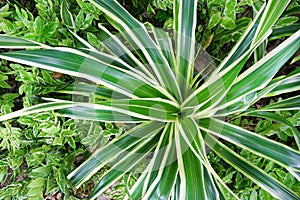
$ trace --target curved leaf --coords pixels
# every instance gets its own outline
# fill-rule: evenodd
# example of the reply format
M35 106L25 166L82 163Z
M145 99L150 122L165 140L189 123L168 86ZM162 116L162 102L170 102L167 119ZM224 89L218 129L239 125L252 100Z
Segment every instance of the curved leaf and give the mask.
M113 140L109 144L98 150L87 160L77 168L73 172L68 175L68 179L70 179L72 183L76 185L77 188L95 174L96 172L113 159L122 153L127 151L128 149L136 146L140 142L147 139L152 138L163 128L164 123L154 122L146 122L139 125L130 130L124 134L120 137Z
M282 166L292 168L300 172L300 152L280 143L271 140L257 134L251 132L239 127L230 124L217 119L202 119L199 124L200 129L213 134L219 137L228 141L244 148L261 156L269 159L277 163Z
M103 62L99 62L99 60L92 59L83 54L78 51L66 48L62 48L58 49L52 49L34 50L10 52L2 54L0 54L0 58L45 69L55 71L88 79L96 83L101 84L118 92L127 96L132 97L140 96L141 97L164 97L166 96L157 91L154 87L143 81L138 79L139 76L132 74L128 71L120 69Z
M219 156L232 166L261 187L270 193L274 196L280 199L284 199L299 200L298 196L281 183L257 167L246 160L236 153L214 138L214 137L207 134L206 139L207 137L207 145Z

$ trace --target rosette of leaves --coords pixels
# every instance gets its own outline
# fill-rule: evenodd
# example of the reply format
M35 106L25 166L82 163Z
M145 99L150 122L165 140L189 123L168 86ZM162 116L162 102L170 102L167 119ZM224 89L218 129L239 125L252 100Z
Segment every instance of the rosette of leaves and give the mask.
M126 41L125 45L102 26L102 31L111 38L110 45L102 45L108 51L100 52L83 40L74 34L85 47L77 49L69 48L51 47L26 40L2 35L0 39L1 48L20 49L32 49L12 51L0 54L1 58L15 62L84 78L96 84L80 84L64 92L90 96L91 87L96 87L93 93L96 100L88 103L66 101L57 99L1 116L0 121L39 112L54 110L61 115L81 119L123 123L132 123L137 125L98 150L87 160L68 176L71 182L78 187L93 176L99 169L108 164L112 165L96 185L90 198L94 199L146 158L150 160L136 182L128 191L126 199L225 199L221 187L231 191L213 169L207 157L208 148L258 185L278 199L300 199L297 194L259 168L243 158L220 141L217 137L272 161L283 167L299 180L300 176L300 150L292 148L227 122L227 119L233 118L237 115L248 115L266 118L288 125L293 132L294 138L299 148L300 142L300 133L291 123L274 112L280 110L299 110L300 96L294 96L258 109L250 108L253 104L263 98L299 90L299 68L285 76L274 78L276 74L300 47L300 31L296 32L271 51L249 67L245 67L248 60L255 51L271 34L271 29L288 5L289 1L270 0L267 5L263 5L240 39L220 65L210 73L205 80L199 80L200 74L194 78L195 58L195 37L197 13L197 0L174 1L174 21L175 43L173 48L169 34L152 28L154 34L150 36L144 25L132 17L116 0L89 0L105 14L114 27L119 30ZM72 16L62 7L62 12L66 21L72 22ZM131 52L127 47L127 44L139 51Z

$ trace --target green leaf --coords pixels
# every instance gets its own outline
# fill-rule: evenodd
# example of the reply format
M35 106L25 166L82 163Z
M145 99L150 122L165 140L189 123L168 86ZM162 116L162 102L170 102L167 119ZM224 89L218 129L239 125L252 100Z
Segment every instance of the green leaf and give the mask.
M293 59L291 62L291 64L293 64L299 61L300 59L300 55L299 55L294 58Z
M283 17L279 19L277 23L274 25L277 27L285 27L291 25L295 23L299 20L299 18L295 16L286 16L288 17Z
M2 116L0 116L0 121L4 121L10 119L22 116L29 115L35 113L43 112L47 111L51 111L56 109L60 109L70 107L71 107L75 104L72 102L52 102L50 103L46 103L30 107L22 109L23 110L16 111L12 113L7 114Z
M202 119L200 122L200 128L205 131L213 134L237 145L247 149L259 155L269 159L281 165L281 166L288 167L298 170L300 169L300 152L276 142L241 128L216 119Z
M249 162L227 147L219 141L212 136L208 134L206 136L207 145L219 156L236 169L252 180L256 183L261 187L270 193L274 196L281 199L291 199L296 200L300 198L281 183L254 165Z
M114 183L119 179L128 171L132 168L148 155L155 146L158 141L160 135L156 135L156 136L148 138L129 151L129 153L125 153L120 156L117 160L116 164L112 166L111 170L110 170L104 174L100 181L95 187L91 195L90 199L94 199L105 191L110 185Z
M273 103L264 107L261 111L275 111L292 110L300 110L300 96L296 96L294 97L288 98L284 100Z
M45 166L39 167L34 169L29 173L29 177L36 179L36 178L41 177L46 177L50 175L48 174L50 174L52 170L52 166L51 165L47 165Z
M3 13L4 12L8 12L9 8L9 4L6 4L6 5L0 8L0 12Z
M68 176L72 183L76 185L77 187L87 180L102 167L109 162L114 158L124 152L128 149L133 147L141 141L146 138L151 138L159 132L163 126L163 124L158 122L148 122L137 126L121 136L121 137L115 139L110 143L97 151L86 161Z
M149 24L150 28L154 35L156 41L162 51L163 54L167 60L169 64L172 69L175 69L175 57L172 45L172 39L168 33L162 30L156 28Z
M210 17L210 18L208 26L209 29L211 29L220 23L222 18L221 17L221 13L219 12L214 14Z
M20 49L29 48L37 48L46 47L46 45L37 43L32 41L19 38L10 36L2 35L0 35L0 48Z
M122 99L126 98L126 96L113 91L113 90L94 84L79 83L77 84L71 85L61 90L55 92L61 93L78 95L87 96L87 97L90 96L91 93L94 93L95 97L95 98L102 99L111 99L112 97L115 99Z
M174 123L170 124L167 124L164 129L154 152L153 157L148 166L145 170L146 176L143 185L141 185L143 188L143 192L142 196L143 196L147 199L154 199L169 198L175 183L178 171L178 166L176 160L176 156L174 138Z
M280 45L258 62L240 75L236 81L234 85L227 94L226 101L230 102L242 97L244 95L264 88L271 80L282 66L298 49L300 45L300 31L297 32L287 40Z
M177 19L174 23L175 30L176 54L176 63L175 67L176 75L177 80L183 94L184 99L187 95L187 89L189 88L188 83L192 80L193 76L194 68L193 69L195 50L195 34L197 22L197 0L188 0L184 1L176 0L174 2L174 7L178 8Z
M92 3L106 14L108 15L110 19L114 21L113 25L121 32L123 37L130 43L134 49L140 50L150 65L147 68L161 85L165 86L169 91L175 95L177 100L181 100L181 95L179 86L177 82L174 74L166 60L163 56L161 50L160 52L154 42L146 31L146 28L139 22L135 19L115 0L90 0L91 4ZM144 48L140 49L142 47L147 47L147 49Z
M105 101L100 101L96 103L98 104L82 103L74 104L72 108L62 110L61 108L59 112L63 114L71 114L70 112L72 109L74 116L80 116L84 112L88 111L91 115L93 110L95 115L98 117L98 120L105 119L109 120L110 118L114 121L118 121L118 114L123 114L125 118L128 115L127 119L130 123L130 118L139 118L143 120L153 120L165 122L174 121L179 112L179 109L177 105L170 101L163 100L159 98L157 99L147 99L145 98L141 99L128 99ZM78 113L74 112L76 108L82 113ZM106 114L111 113L111 117ZM51 100L53 99L48 99L44 98L47 100Z
M66 3L66 2L67 1L63 0L61 5L60 12L60 16L61 14L62 21L68 28L75 29L75 24L72 14L68 9Z
M99 44L99 40L96 35L93 34L89 32L88 31L87 36L88 42L95 47L98 48L100 43Z
M235 22L230 18L225 16L225 17L222 18L221 22L221 26L225 28L226 29L230 29L228 30L233 29L237 26L236 25Z
M52 49L34 50L20 51L5 53L0 55L1 58L25 64L27 64L41 68L67 74L89 79L94 82L102 84L108 87L110 87L121 93L130 96L135 95L143 97L157 97L159 96L164 97L164 95L158 95L154 86L149 85L146 81L138 80L140 76L118 68L119 67L111 67L111 64L101 62L92 58L89 58L87 54L83 54L78 51L66 48ZM98 53L98 55L104 58L112 59L107 55Z
M254 110L248 114L245 115L250 116L254 116L261 117L272 120L282 123L286 125L293 130L294 137L298 146L298 149L300 149L300 133L297 128L293 126L293 124L284 118L279 115L278 115L275 113L268 112L256 110Z
M279 39L283 37L290 36L292 35L300 29L300 23L297 23L295 24L283 27L278 28L274 27L273 31L269 38L270 42L272 40Z
M272 0L270 1L269 1L266 7L266 11L263 15L255 35L254 38L255 38L252 43L253 44L262 38L263 38L263 36L276 22L289 4L290 0L282 1Z
M63 169L59 168L61 169L53 168L54 172L54 176L57 183L60 189L63 193L67 193L67 181L68 181L64 172Z

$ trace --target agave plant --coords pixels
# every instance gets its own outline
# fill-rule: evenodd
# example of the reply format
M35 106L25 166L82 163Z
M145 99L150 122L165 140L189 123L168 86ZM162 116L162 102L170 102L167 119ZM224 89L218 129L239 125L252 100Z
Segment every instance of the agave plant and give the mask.
M300 90L300 68L287 75L275 78L276 74L300 47L300 30L295 33L266 55L260 51L262 44L266 42L272 31L273 26L287 6L289 1L270 0L267 5L262 5L243 35L224 60L214 70L207 66L195 76L196 61L195 32L197 20L197 0L174 0L174 45L169 33L150 27L152 34L148 32L146 26L135 19L115 0L88 0L106 14L113 26L121 32L125 44L104 27L100 27L110 40L109 45L102 43L102 47L107 50L100 52L74 33L75 37L81 42L84 48L51 47L19 38L1 35L0 40L0 47L17 50L0 54L2 59L88 79L91 82L64 89L66 92L88 96L92 86L96 101L89 103L51 99L47 102L20 110L0 117L1 121L21 116L55 109L59 115L75 118L107 122L132 123L134 127L96 151L93 155L67 177L78 188L105 165L112 165L97 184L90 198L94 199L130 171L143 160L148 160L147 164L134 186L129 189L126 199L225 199L222 188L226 189L235 196L212 168L206 153L211 150L251 180L277 198L288 200L300 199L300 197L280 182L226 146L219 138L272 161L285 168L300 181L300 151L229 123L230 119L241 115L265 118L288 125L293 130L295 142L300 147L300 135L298 130L287 120L278 115L273 111L300 110L300 96L296 96L256 109L251 106L261 99ZM66 8L61 8L64 21L72 24L72 19ZM248 60L254 53L258 55L255 64L249 65ZM205 78L200 74L207 70L212 72Z

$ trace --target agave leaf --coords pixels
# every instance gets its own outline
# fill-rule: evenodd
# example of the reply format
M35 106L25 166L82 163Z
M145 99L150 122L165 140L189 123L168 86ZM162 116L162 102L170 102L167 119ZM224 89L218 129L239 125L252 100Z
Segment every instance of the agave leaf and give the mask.
M179 173L180 181L180 186L179 199L191 199L191 200L199 198L200 199L207 199L206 188L206 186L204 180L204 167L190 149L188 149L184 152L181 152L181 150L178 146L180 146L177 144L176 146L178 151L182 153L182 154L181 158L178 158Z
M297 76L289 76L281 77L278 79L274 79L274 81L270 82L270 84L263 90L258 93L258 96L261 96L261 94L264 94L266 90L268 90L270 91L263 97L269 97L276 96L282 94L296 91L300 90L300 71ZM271 88L272 88L274 89L269 90ZM273 88L273 86L274 86L276 87Z
M106 63L92 58L87 55L75 50L67 48L60 48L58 49L51 49L20 51L4 53L0 55L1 58L49 70L85 78L98 84L101 84L129 97L133 97L141 95L141 97L159 97L157 96L165 97L161 94L154 87L143 81L138 79L139 75L133 74L128 71L112 66L112 63Z
M274 28L272 33L269 38L270 41L273 40L284 37L293 35L294 33L300 29L300 23L296 23L291 25L278 28Z
M218 71L224 70L225 69L231 65L233 63L242 55L248 50L250 46L257 29L257 27L261 19L263 12L267 12L265 10L265 5L266 4L262 5L260 10L257 13L254 19L249 25L246 30L238 41L235 45L231 50L228 55L222 62L218 67ZM268 35L268 32L263 33L267 35Z
M179 131L175 131L175 137L177 157L178 166L179 170L179 174L180 182L176 182L179 188L176 200L177 199L193 199L197 198L202 199L206 199L206 195L204 182L203 177L203 166L200 161L189 148L186 148L186 144L184 140L179 135ZM195 186L199 186L196 189Z
M293 124L286 119L275 113L263 111L257 110L252 110L242 115L251 116L253 116L260 117L268 119L282 123L286 125L292 129L294 136L295 139L298 146L299 151L300 149L300 133L297 128L293 126Z
M228 92L224 101L220 103L220 105L216 107L214 113L218 110L222 113L222 109L226 108L227 110L236 112L245 109L254 101L256 93L255 92L260 90L266 87L282 66L298 49L300 45L300 31L299 31L285 41L262 59L240 75L239 75L231 89ZM236 104L235 103L241 100L247 99L251 99L246 101L245 105L241 105L240 103ZM226 112L227 116L230 112Z
M17 49L34 48L43 48L48 47L47 45L43 44L33 41L16 37L9 36L5 35L0 35L0 48Z
M176 43L176 63L175 67L177 78L178 83L183 93L188 91L189 86L188 85L192 79L193 73L194 64L195 48L195 35L197 20L196 16L197 8L197 0L184 0L186 1L174 0L174 12L176 12L176 18L174 21L174 28L176 39L175 37ZM182 94L185 96L188 94Z
M201 129L207 132L215 135L228 141L244 148L261 156L269 159L277 163L282 166L291 168L297 170L295 171L300 171L300 152L280 143L271 140L257 134L251 132L239 127L217 119L201 119L199 124Z
M155 76L161 85L164 86L171 92L175 95L177 100L181 100L181 94L180 89L176 80L175 76L168 63L165 57L151 38L147 32L146 28L126 11L116 0L88 0L100 9L114 21L113 25L116 25L119 30L127 40L133 48L142 51L143 56L147 59L149 71L152 71L153 76Z
M210 173L210 171L205 168L203 170L203 175L205 186L207 199L225 199L223 195L223 192L221 192L219 187L216 183L214 179Z
M264 34L264 38L261 38L255 45L249 46L253 38L248 38L251 32L256 32L255 25L260 19L263 9L261 11L257 16L255 20L251 23L245 34L239 41L235 46L233 53L229 53L228 57L222 62L218 68L208 79L205 83L194 91L182 104L186 107L190 107L196 105L198 105L191 109L196 111L191 113L195 113L200 109L203 111L200 113L199 112L194 116L197 117L204 114L201 114L205 113L204 109L209 107L210 108L214 106L221 101L226 94L228 89L230 88L247 60L253 52L266 38L270 34L270 30ZM186 111L189 115L192 111ZM242 48L239 50L237 49Z
M60 93L77 95L80 95L89 97L92 93L94 94L96 99L107 99L107 100L112 98L117 99L122 99L127 98L126 96L119 93L115 92L112 90L102 86L94 85L83 83L76 83L78 84L71 85L65 88L55 92Z
M174 123L170 123L172 124L167 124L159 142L154 153L153 157L145 171L146 174L142 192L143 191L142 195L144 199L168 199L175 184L176 179L178 170L176 159L176 155L174 137Z
M268 105L261 109L261 111L275 111L292 110L300 110L300 95L293 97L285 99L286 100L279 101L275 103Z
M148 23L148 24L146 25L150 27L150 31L152 32L156 42L161 50L163 54L167 60L169 64L172 69L175 69L175 57L173 48L172 39L169 33L162 30L156 28L152 25Z
M73 172L68 175L68 177L71 181L77 188L91 177L100 169L106 164L119 155L124 152L125 152L130 148L132 148L145 139L153 138L163 127L164 124L159 122L145 122L135 127L124 134L120 137L113 140L109 144L98 150L87 160L77 168Z
M271 52L262 59L239 76L231 90L229 91L226 99L229 101L236 99L243 94L248 93L264 88L271 80L279 70L289 59L296 52L300 46L300 31L297 31L295 34L285 41Z
M103 121L114 123L112 122L131 123L136 123L143 122L147 121L147 120L139 118L133 116L129 116L126 114L116 111L112 111L112 109L97 109L93 108L93 105L87 106L88 105L83 106L77 105L79 106L74 106L67 108L56 110L56 113L61 116L77 119L87 120L100 121L105 122Z
M209 134L205 137L207 138L207 144L214 152L228 163L265 190L274 196L280 199L289 199L298 200L299 198L298 196L281 183L272 177L259 168L240 156Z
M262 18L259 24L255 35L253 40L252 45L263 38L265 33L272 28L272 27L277 21L286 8L289 4L290 0L280 1L274 0L268 1L266 9L266 10L262 16Z
M178 106L171 101L169 101L158 98L151 99L147 98L140 99L127 99L115 100L99 101L95 104L91 103L76 103L71 107L63 109L59 109L58 112L64 115L73 116L73 118L83 117L87 117L95 115L95 120L102 121L115 121L113 122L121 121L124 117L129 123L131 118L135 119L160 121L164 122L173 121L176 119L176 115L179 111ZM58 100L49 98L44 98L45 100L63 102L62 100ZM86 116L83 116L85 112L88 112ZM121 114L122 118L118 118L119 114Z
M76 103L72 102L52 102L48 103L45 103L33 106L16 111L5 115L0 116L0 122L3 121L10 119L32 114L42 112L52 111L58 109L62 109L72 107L76 105Z
M244 111L247 109L256 102L261 99L266 97L270 97L286 93L297 91L300 89L300 73L299 69L297 69L285 76L283 76L276 78L269 82L269 83L266 87L259 91L247 94L239 101L233 104L226 108L226 114L228 114L236 112ZM215 115L217 116L224 116L224 113L220 112L220 114Z
M144 140L133 149L131 149L123 155L120 155L118 160L112 167L110 170L105 173L101 179L101 180L95 187L90 197L91 200L95 199L113 184L118 180L128 171L141 161L144 158L148 155L157 144L158 141L160 137L159 135L155 135L154 137L151 137Z
M135 57L128 47L125 46L119 38L115 35L114 35L108 30L103 26L99 25L100 30L102 30L103 38L107 38L102 41L101 40L101 45L105 47L110 53L110 54L118 57L131 66L134 66L142 71L153 80L156 80L155 76L153 76L153 70L152 70L148 68Z

